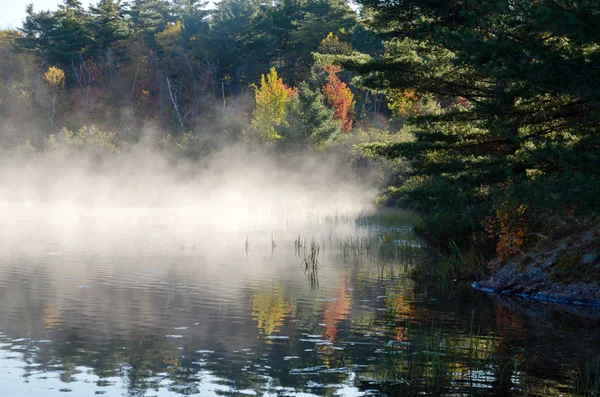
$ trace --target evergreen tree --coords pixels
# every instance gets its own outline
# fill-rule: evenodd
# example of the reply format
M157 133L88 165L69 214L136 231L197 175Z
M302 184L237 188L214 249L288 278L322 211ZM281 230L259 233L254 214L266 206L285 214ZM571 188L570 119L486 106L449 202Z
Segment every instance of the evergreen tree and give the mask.
M293 101L288 119L288 123L282 128L278 130L280 135L284 138L282 144L287 147L310 146L317 148L321 148L333 138L341 132L341 123L334 119L334 110L329 108L325 104L325 98L318 87L312 88L308 81L300 83L297 94Z
M208 34L209 27L207 19L209 15L209 11L206 9L207 3L206 1L193 0L174 0L172 6L174 15L183 25L184 29L182 33L184 41L184 47L188 48L192 45L192 41L199 40L200 37L206 37Z
M277 38L277 43L275 59L280 75L282 76L294 86L297 78L301 78L298 68L300 62L297 45L294 39L294 34L297 28L296 26L297 22L303 19L305 14L304 8L307 0L280 0L275 3L275 9L273 14L274 34Z
M352 32L358 23L357 15L349 6L347 0L308 0L303 7L303 18L295 21L296 30L291 35L291 40L296 51L299 61L297 66L307 74L312 64L312 53L316 51L323 40L331 33L336 36L342 41L347 42L351 39Z
M32 52L40 57L49 64L60 65L64 68L69 67L72 62L80 59L84 56L91 55L90 51L93 43L91 33L89 29L89 17L79 0L64 0L56 12L43 11L34 13L33 5L28 5L26 11L26 18L20 31L24 36L18 40L19 49Z
M16 42L16 46L19 50L32 53L45 61L49 56L49 52L53 44L52 37L58 25L56 14L49 11L34 12L33 3L26 6L26 16L22 26L19 30L22 35Z
M170 4L167 0L133 0L129 6L127 13L132 28L135 34L141 35L151 48L154 44L154 35L164 29L168 23L173 21Z
M93 44L93 40L89 28L89 16L79 0L64 0L63 4L59 5L58 11L56 12L57 26L53 31L51 37L51 46L48 52L48 58L51 63L67 66L85 56L91 55L91 48Z
M415 141L401 144L374 144L367 146L370 151L392 157L404 156L412 160L413 176L401 190L403 201L413 205L423 212L427 236L439 246L452 239L464 244L483 239L482 221L504 202L515 202L526 207L530 221L554 219L548 215L558 214L563 224L568 214L589 214L597 209L600 140L598 133L600 114L600 90L595 82L600 78L600 32L597 27L600 10L597 2L588 0L566 1L561 0L465 2L457 0L429 1L359 0L372 14L372 28L388 40L386 54L375 58L367 56L344 57L345 65L365 74L360 84L378 90L411 90L434 95L445 111L413 120ZM558 222L543 227L560 227Z
M125 55L126 49L124 42L131 34L125 17L125 11L122 4L119 0L100 0L99 4L90 7L90 29L91 33L94 38L94 51L102 56L106 56L110 52L114 53L117 57L121 58Z
M243 86L247 86L250 82L258 80L261 72L268 69L274 54L276 39L273 33L272 5L261 0L223 0L216 4L216 10L212 13L210 34L213 51L218 60L223 80L227 80L232 94L239 94Z

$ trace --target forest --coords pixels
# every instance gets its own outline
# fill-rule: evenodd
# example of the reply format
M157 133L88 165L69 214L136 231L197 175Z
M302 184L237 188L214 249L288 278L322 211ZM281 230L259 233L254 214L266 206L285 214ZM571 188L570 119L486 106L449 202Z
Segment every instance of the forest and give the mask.
M378 206L409 209L419 214L418 235L443 257L459 258L462 267L452 275L466 278L487 271L485 263L495 257L502 263L545 241L588 230L597 225L600 167L600 6L596 0L466 0L358 0L355 5L343 0L222 0L212 5L197 0L102 0L86 9L78 0L64 0L56 11L37 10L30 4L21 27L0 32L0 148L10 156L39 156L59 149L108 153L116 156L143 142L182 157L198 160L230 144L254 145L276 153L339 153L361 179L375 178L381 189ZM592 269L585 277L599 280L600 273Z

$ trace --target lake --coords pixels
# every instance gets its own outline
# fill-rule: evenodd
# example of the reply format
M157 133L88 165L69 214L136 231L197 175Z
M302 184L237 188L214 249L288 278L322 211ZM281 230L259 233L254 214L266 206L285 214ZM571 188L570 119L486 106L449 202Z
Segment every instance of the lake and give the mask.
M298 212L290 209L266 210L231 209L227 214L215 213L209 208L74 208L68 205L6 205L0 232L0 396L81 396L280 395L284 396L337 395L351 396L384 395L512 396L593 395L599 388L600 328L596 310L545 305L478 292L465 283L424 281L414 276L414 263L428 260L408 224L391 227L355 219L351 214Z

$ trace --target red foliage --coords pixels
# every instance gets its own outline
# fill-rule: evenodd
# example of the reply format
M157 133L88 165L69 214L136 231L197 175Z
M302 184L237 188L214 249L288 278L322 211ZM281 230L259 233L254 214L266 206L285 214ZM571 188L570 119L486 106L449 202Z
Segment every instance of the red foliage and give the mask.
M334 118L342 121L342 131L347 133L352 129L353 123L354 108L355 102L353 98L353 94L346 84L338 78L337 73L341 70L339 66L333 65L326 65L324 68L327 73L327 83L322 87L322 91L330 105L331 105L335 108Z

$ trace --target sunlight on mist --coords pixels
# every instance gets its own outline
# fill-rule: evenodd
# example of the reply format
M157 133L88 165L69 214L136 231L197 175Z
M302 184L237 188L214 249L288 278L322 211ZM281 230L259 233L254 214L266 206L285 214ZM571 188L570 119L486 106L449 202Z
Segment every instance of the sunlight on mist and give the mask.
M209 224L218 229L245 226L264 227L273 222L288 222L308 216L325 216L338 213L354 214L369 208L377 191L374 187L360 185L334 156L301 155L277 158L265 151L250 151L237 147L222 150L199 162L171 158L166 154L146 148L136 148L116 156L98 156L58 152L29 157L25 160L8 159L0 169L0 200L4 216L10 216L14 208L26 208L30 211L39 211L44 218L55 217L66 225L83 215L102 218L122 211L164 209L181 214L197 223Z

